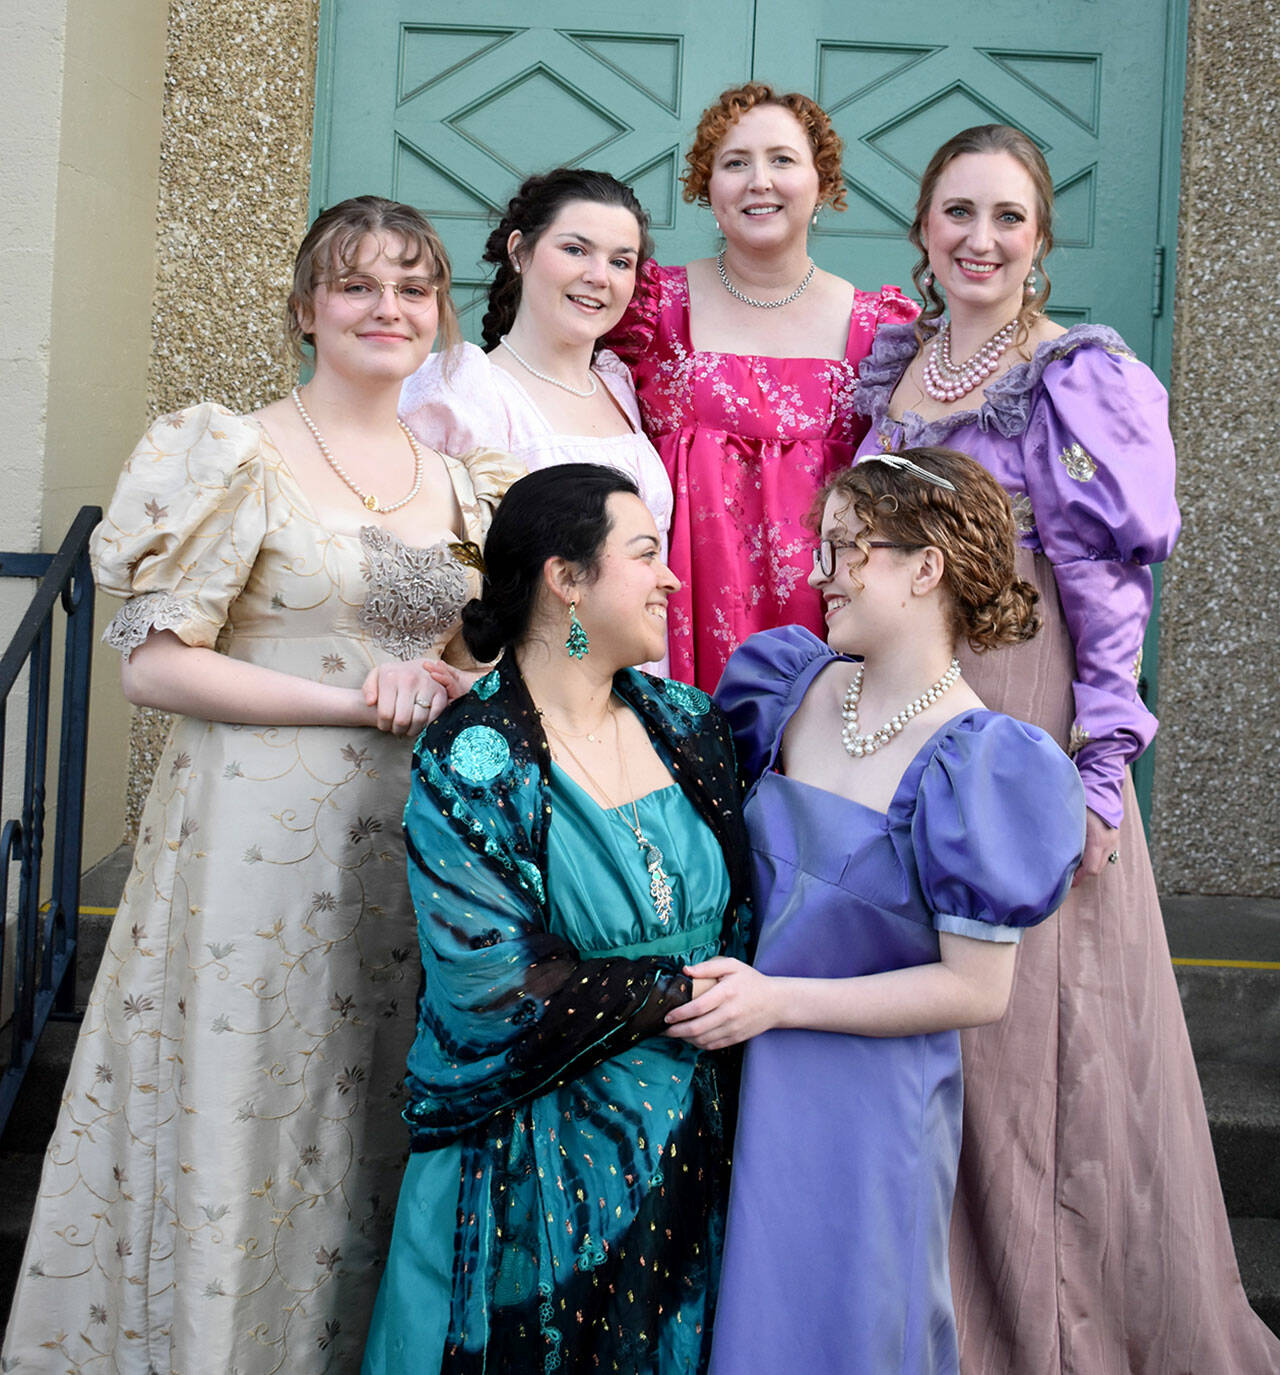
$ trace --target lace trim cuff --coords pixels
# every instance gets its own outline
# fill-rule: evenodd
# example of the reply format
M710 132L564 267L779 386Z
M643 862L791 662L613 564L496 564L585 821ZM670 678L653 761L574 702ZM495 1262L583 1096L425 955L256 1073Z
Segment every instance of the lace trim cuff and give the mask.
M103 632L102 638L104 643L120 651L125 659L155 630L178 630L193 619L194 609L190 603L167 592L153 592L130 598L116 614Z

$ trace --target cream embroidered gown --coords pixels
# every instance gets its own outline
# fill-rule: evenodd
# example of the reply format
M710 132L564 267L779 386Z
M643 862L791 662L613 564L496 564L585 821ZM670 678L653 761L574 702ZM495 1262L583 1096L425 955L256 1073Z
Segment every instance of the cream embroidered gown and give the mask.
M131 872L86 1015L46 1163L4 1350L4 1370L249 1375L357 1370L392 1221L408 1138L398 1112L419 976L401 830L412 743L368 728L236 726L178 717L157 770ZM478 575L448 543L417 550L376 525L336 532L321 525L268 437L256 422L208 404L157 421L132 455L92 549L100 588L129 598L107 634L126 653L155 627L248 661L331 684L358 687L374 663L439 653L456 630L460 605L478 589ZM447 462L470 541L482 542L495 501L520 471L506 456L486 452Z

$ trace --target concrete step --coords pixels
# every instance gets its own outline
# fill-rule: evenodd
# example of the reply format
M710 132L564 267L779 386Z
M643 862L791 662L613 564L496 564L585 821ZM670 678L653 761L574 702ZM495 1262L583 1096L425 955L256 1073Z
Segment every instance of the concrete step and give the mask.
M1229 1216L1280 1219L1280 1079L1274 1066L1197 1059L1197 1064L1223 1193Z
M0 1155L0 1323L6 1323L12 1294L19 1276L22 1257L43 1163L43 1155L20 1151L1 1150Z
M1232 1236L1243 1286L1256 1313L1276 1333L1280 1336L1280 1218L1234 1218L1230 1220Z

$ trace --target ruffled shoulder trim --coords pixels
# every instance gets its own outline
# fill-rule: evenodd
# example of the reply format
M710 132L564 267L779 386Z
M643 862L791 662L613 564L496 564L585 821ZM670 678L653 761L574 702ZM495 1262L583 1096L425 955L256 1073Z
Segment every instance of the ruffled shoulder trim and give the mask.
M1083 348L1098 348L1109 354L1136 361L1136 356L1116 330L1104 325L1086 323L1074 326L1064 334L1039 345L1030 360L1011 368L986 390L984 403L978 410L978 423L981 428L993 427L1006 438L1016 437L1025 430L1030 414L1033 392L1041 383L1047 368Z
M592 362L592 366L595 371L615 377L630 378L630 371L618 354L608 347L601 347L596 354Z
M477 345L464 341L451 351L431 354L403 383L398 407L400 415L405 416L438 399L446 389L479 399L493 393L491 366L485 353Z
M859 366L859 384L854 396L854 408L859 413L872 419L872 429L876 429L887 413L889 399L918 348L914 325L911 320L897 323L884 323L876 330L870 350Z
M654 340L663 303L664 290L669 279L684 273L683 267L664 267L651 258L643 266L637 278L634 294L622 318L607 337L607 343L625 363L632 365L647 353Z
M868 298L873 306L877 325L908 323L912 322L920 312L921 307L919 303L906 296L900 287L895 284L883 284L877 292L858 292L858 296Z

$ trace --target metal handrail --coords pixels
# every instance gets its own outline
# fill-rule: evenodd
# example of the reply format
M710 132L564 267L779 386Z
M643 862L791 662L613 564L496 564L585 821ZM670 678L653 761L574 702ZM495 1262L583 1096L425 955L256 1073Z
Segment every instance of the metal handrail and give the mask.
M12 972L5 969L4 944L0 940L0 989L12 978L14 1005L7 1062L0 1055L0 1133L7 1121L41 1033L49 1019L73 1018L83 830L94 589L88 554L89 539L102 514L100 507L86 506L81 509L56 554L0 553L0 577L40 578L39 586L0 661L0 777L4 774L7 711L10 693L29 664L29 675L21 816L6 820L0 830L0 912L8 912L11 864L18 859L19 871ZM44 855L49 724L55 616L59 603L67 617L61 669L61 712L50 899L40 904Z

